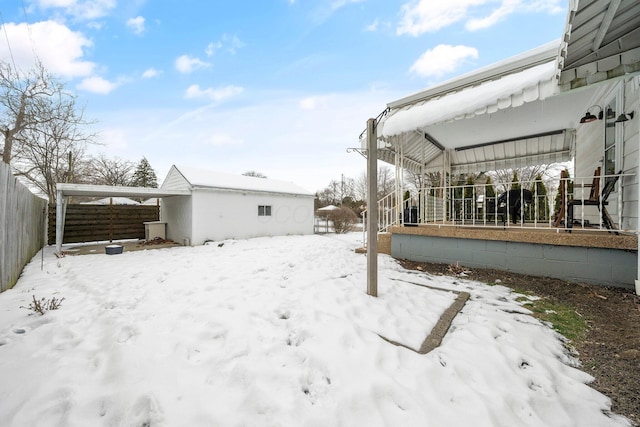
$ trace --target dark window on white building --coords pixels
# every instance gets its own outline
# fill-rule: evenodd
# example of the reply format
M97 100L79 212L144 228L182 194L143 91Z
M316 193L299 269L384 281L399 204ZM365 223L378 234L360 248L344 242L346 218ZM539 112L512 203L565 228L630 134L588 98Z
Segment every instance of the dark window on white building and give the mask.
M271 216L271 205L259 205L258 208L258 216Z

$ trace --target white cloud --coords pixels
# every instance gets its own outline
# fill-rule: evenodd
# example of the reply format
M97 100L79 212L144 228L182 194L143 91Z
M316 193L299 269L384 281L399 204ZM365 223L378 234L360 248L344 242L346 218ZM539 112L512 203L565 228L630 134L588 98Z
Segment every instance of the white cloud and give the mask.
M187 74L192 72L198 69L210 67L208 66L212 65L197 58L186 55L182 55L176 59L175 64L176 69L181 73Z
M78 86L77 85L78 89L83 90L94 93L101 94L108 94L120 85L117 83L111 82L101 77L95 76L84 79Z
M522 7L522 1L518 0L504 0L500 6L492 11L489 15L481 18L473 18L468 20L465 26L468 30L473 31L491 27Z
M11 42L11 53L18 68L31 68L35 62L34 51L45 66L51 73L65 77L82 77L91 75L97 64L81 60L84 54L83 49L92 46L92 42L79 32L74 32L64 25L53 21L42 21L28 25L24 23L19 24L9 23L5 24L1 30ZM10 53L4 36L0 40L0 57L9 58Z
M329 94L325 96L312 96L304 98L300 100L299 105L300 109L305 110L315 110L322 107L325 107L328 103L331 97Z
M237 50L245 46L246 44L239 39L236 35L229 35L225 34L223 37L224 41L228 42L227 51L232 54L236 54Z
M564 3L560 0L450 0L437 2L432 0L412 0L401 7L401 20L396 31L399 36L405 34L416 36L429 32L434 32L460 21L464 21L466 29L472 31L487 28L494 25L514 13L540 13L544 12L554 14L563 12ZM486 9L491 10L487 15Z
M121 129L111 128L103 129L100 133L100 140L109 151L115 150L119 150L127 148L129 144L126 137L126 132Z
M335 11L350 4L362 2L366 0L335 0L331 5L330 7L331 11Z
M379 20L377 19L375 19L372 23L365 27L366 31L371 32L376 32L378 29L379 24Z
M217 51L223 50L233 55L237 54L237 50L247 45L239 39L236 35L224 33L220 40L210 43L205 50L206 55L210 57L214 55Z
M142 78L152 78L158 76L161 72L153 68L149 68L142 73Z
M328 20L332 15L348 5L362 2L367 0L335 0L331 2L327 1L320 1L318 6L312 11L313 18L315 25L319 25Z
M220 147L221 146L235 145L239 145L243 144L243 140L238 138L234 138L233 136L226 134L213 134L206 139L205 142L208 145Z
M36 0L35 2L41 9L63 9L63 13L70 15L77 19L84 20L91 20L107 16L116 6L116 0Z
M409 71L423 77L438 77L454 71L469 58L478 59L478 53L477 49L471 47L460 45L455 46L447 45L439 45L423 53L417 61L411 67Z
M126 25L136 34L142 34L145 30L145 18L141 16L137 16L137 17L127 20Z
M207 98L212 101L221 102L243 92L245 88L232 85L216 89L210 88L202 89L199 85L195 84L188 87L185 93L185 98L190 99Z
M407 34L417 36L426 32L434 32L463 19L467 16L468 8L475 5L481 5L488 0L451 0L443 1L421 0L415 0L411 2L404 4L401 9L402 20L397 29L397 35Z
M222 48L222 44L219 40L218 42L213 42L209 43L205 50L206 55L210 57L214 55L218 50Z

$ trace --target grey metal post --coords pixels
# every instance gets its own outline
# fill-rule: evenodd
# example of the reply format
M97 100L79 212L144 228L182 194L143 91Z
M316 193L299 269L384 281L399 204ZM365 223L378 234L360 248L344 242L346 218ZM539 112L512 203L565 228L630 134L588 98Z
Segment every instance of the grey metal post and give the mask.
M377 281L378 277L377 256L378 213L377 200L377 138L376 119L368 119L367 124L367 222L367 294L373 296L377 297Z
M57 189L56 206L56 249L57 253L61 253L61 249L63 240L64 220L63 205L63 196L61 191Z

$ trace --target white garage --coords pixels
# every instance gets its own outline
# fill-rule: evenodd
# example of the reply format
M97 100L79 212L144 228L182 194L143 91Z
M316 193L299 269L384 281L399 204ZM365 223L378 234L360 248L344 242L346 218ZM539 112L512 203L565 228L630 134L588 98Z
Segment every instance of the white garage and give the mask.
M166 238L188 245L200 245L207 241L218 241L231 238L240 239L267 236L312 234L314 226L314 194L290 182L216 172L192 168L178 167L173 165L160 188L165 191L188 191L190 195L167 197L162 200L160 218L166 225Z

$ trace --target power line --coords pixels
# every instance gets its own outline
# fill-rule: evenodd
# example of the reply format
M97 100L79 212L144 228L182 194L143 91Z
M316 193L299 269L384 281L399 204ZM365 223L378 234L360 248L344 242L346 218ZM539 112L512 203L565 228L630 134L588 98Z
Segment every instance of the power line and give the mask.
M35 63L40 63L40 60L36 51L32 33L30 25L27 16L26 8L24 2L24 0L21 0L22 9L24 16L30 43L31 45L32 55L33 53Z
M4 30L5 37L10 56L14 69L17 73L17 68L15 62L8 35L6 23L5 22L1 10L0 12L0 23L1 23Z

